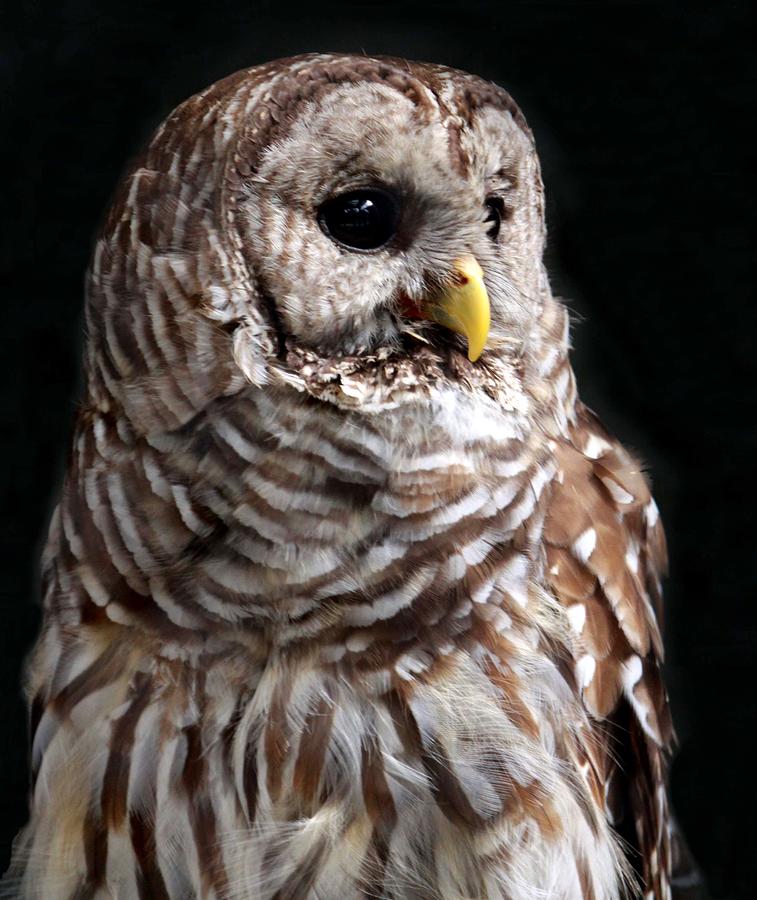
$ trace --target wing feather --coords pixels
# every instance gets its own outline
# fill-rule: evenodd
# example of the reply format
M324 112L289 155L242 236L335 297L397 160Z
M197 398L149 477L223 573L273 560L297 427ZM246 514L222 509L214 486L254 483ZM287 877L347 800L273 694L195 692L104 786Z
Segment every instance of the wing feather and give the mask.
M573 649L576 680L586 706L599 731L611 739L595 741L594 752L605 754L605 760L593 762L597 771L604 772L608 811L618 831L634 849L629 854L636 865L647 896L661 900L670 896L670 825L665 786L667 753L673 740L669 707L660 672L663 655L660 627L660 581L668 564L663 529L646 479L637 461L607 432L589 409L579 405L568 439L556 448L558 470L544 527L549 586L565 608L574 633Z

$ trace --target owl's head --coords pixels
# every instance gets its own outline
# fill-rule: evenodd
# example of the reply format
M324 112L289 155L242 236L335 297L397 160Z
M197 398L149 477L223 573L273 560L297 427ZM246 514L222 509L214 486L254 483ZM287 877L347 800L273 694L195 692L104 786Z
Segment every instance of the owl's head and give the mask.
M246 383L282 382L340 404L375 410L444 381L477 385L496 378L499 365L527 368L548 286L541 262L544 237L541 181L531 136L520 112L504 90L472 76L438 66L352 56L318 55L279 61L235 74L185 102L165 121L124 183L97 244L89 282L89 382L99 404L115 399L127 410L136 406L148 429L184 422L217 395L233 393Z

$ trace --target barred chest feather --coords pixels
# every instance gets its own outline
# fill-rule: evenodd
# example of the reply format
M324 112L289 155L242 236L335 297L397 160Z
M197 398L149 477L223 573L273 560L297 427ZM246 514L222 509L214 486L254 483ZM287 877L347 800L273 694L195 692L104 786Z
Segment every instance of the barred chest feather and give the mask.
M52 530L46 573L51 622L34 666L52 680L36 679L35 806L56 811L48 826L27 835L26 897L70 897L84 878L98 897L272 897L503 898L619 896L623 871L604 807L605 778L596 735L569 663L577 636L545 581L544 517L556 472L556 438L533 426L526 396L504 407L474 394L453 391L389 417L354 417L285 388L279 393L251 388L215 405L185 429L147 441L132 436L126 424L93 417L78 433L75 459Z

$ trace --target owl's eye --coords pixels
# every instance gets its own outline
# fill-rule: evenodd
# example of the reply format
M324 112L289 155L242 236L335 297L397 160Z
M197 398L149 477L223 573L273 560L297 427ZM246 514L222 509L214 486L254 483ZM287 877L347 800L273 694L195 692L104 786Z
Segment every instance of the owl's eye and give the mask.
M492 240L496 240L500 230L501 222L504 217L504 203L502 198L493 196L486 199L485 204L487 210L487 214L484 221L488 224L487 233Z
M323 231L336 242L349 249L361 251L369 251L378 249L385 245L396 233L399 216L399 209L395 198L386 192L374 189L362 189L345 193L332 198L323 203L318 212L318 221Z

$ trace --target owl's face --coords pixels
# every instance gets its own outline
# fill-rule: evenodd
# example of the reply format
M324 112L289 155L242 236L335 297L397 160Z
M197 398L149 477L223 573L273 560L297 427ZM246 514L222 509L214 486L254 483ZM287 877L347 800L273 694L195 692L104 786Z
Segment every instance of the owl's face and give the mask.
M234 74L185 102L163 123L120 189L96 247L89 278L87 379L93 403L110 409L115 403L142 432L178 427L218 397L229 396L252 382L259 387L282 382L339 406L370 412L432 396L438 388L483 388L494 398L512 381L523 385L541 355L539 325L549 289L541 261L544 233L540 174L531 136L515 104L503 90L467 74L434 65L323 54L283 60Z
M323 356L339 357L372 353L382 346L411 352L417 338L435 350L465 350L469 337L444 327L419 310L459 277L460 260L475 260L480 268L491 317L483 355L522 351L536 313L541 249L540 225L533 222L534 160L530 139L505 110L486 105L474 112L446 107L430 90L420 103L387 84L349 83L333 87L323 98L300 103L284 136L266 147L239 203L239 219L245 256L277 318L277 327L299 344Z

